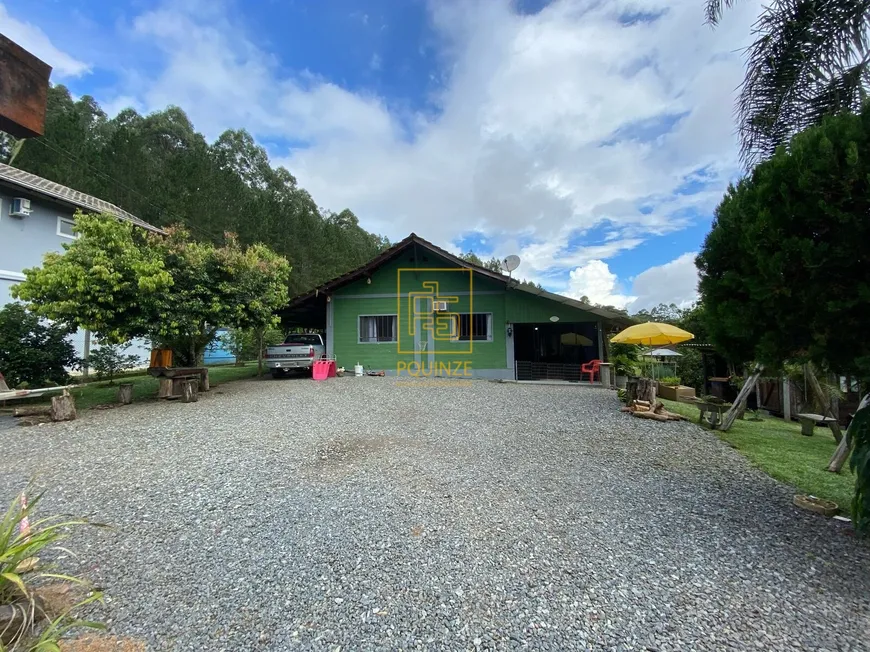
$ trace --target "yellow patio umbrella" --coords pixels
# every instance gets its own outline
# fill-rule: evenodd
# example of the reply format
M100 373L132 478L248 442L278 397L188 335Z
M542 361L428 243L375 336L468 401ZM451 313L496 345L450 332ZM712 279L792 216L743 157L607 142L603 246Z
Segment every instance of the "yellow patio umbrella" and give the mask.
M675 326L666 323L648 322L631 326L620 332L609 341L613 343L634 344L653 346L659 346L684 342L693 339L694 335Z

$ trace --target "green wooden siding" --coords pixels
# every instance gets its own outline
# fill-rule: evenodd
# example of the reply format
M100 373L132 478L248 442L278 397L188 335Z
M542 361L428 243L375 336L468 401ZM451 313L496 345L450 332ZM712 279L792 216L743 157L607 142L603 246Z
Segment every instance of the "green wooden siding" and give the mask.
M414 264L409 251L402 259L388 263L374 272L368 280L362 279L339 289L333 296L333 349L339 366L351 367L357 363L372 369L396 370L400 361L409 364L415 361L414 351L413 322L408 295L415 292L430 293L423 283L438 282L439 297L452 297L456 301L449 304L451 313L492 313L492 341L434 341L435 363L469 362L472 369L503 369L507 366L505 343L506 335L504 286L496 281L479 275L471 276L468 271L427 252L429 260ZM399 353L399 343L360 343L358 329L359 315L398 314L398 326L402 331L400 338L403 353ZM420 355L424 364L428 364L428 352ZM455 271L434 271L427 268L448 268Z
M509 323L547 323L554 314L563 322L598 322L598 316L543 297L539 297L517 289L506 290L503 283L477 274L473 276L469 295L469 272L422 249L420 263L415 266L412 251L406 251L400 259L386 264L374 271L368 279L362 279L341 288L334 293L331 299L333 314L333 352L339 366L351 368L358 363L369 369L397 370L400 361L408 365L414 362L413 319L408 298L409 293L430 291L422 284L437 281L440 297L453 296L456 300L449 308L452 313L491 313L492 340L467 342L437 339L434 343L436 369L441 363L470 362L472 370L495 370L507 368L506 331ZM359 319L360 315L397 315L403 353L399 353L399 346L397 342L359 343ZM449 268L457 271L434 271L424 268ZM422 353L421 358L424 365L428 365L428 353ZM424 253L429 260L422 260Z
M597 322L600 318L596 315L558 302L541 296L536 296L522 290L513 289L506 292L506 320L512 323L537 323L548 322L551 316L558 316L560 321L569 322Z

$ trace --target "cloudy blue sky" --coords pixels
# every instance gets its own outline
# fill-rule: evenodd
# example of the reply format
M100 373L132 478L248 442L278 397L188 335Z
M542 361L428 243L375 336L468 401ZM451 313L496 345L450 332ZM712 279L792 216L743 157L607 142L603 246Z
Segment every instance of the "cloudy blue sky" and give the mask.
M554 291L638 310L662 302L691 303L697 282L693 261L725 186L739 174L732 106L742 75L741 53L760 5L756 0L739 3L715 32L703 24L703 0L515 0L0 0L0 31L54 66L52 81L66 84L75 95L92 94L110 115L129 105L144 113L179 104L209 140L227 128L248 128L276 162L287 167L326 209L352 208L365 228L399 240L412 231L447 248L500 257L516 252L524 260L518 273Z

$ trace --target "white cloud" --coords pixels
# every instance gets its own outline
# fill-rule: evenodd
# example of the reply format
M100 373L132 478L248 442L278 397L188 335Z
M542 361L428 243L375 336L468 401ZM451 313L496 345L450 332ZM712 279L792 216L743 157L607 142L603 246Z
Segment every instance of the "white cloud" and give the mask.
M686 252L674 260L659 266L652 267L642 272L635 277L632 290L637 296L636 300L630 306L630 310L634 311L651 308L661 303L674 303L681 307L687 307L698 300L698 273L695 264L696 252Z
M155 49L162 60L156 71L135 70L111 95L97 98L114 108L130 104L149 112L173 103L183 107L199 129L212 139L227 128L245 127L263 141L293 141L294 149L272 152L277 162L286 165L321 205L334 210L351 207L366 228L399 239L413 230L448 248L461 235L475 230L486 238L498 256L519 252L523 259L522 276L568 292L584 282L609 303L634 301L636 306L672 289L637 286L655 267L638 276L631 294L624 293L604 262L615 255L641 247L647 238L683 228L699 215L708 216L738 166L732 112L734 93L742 78L741 47L748 42L758 3L737 3L716 31L703 26L703 1L673 0L658 19L625 25L621 14L660 10L661 4L650 0L555 0L535 15L520 15L511 0L431 0L430 17L436 28L442 70L433 77L442 84L431 93L436 110L417 114L365 92L352 92L309 70L288 71L240 21L230 19L221 3L179 0L135 17L125 29L125 45L141 48L153 65ZM686 179L694 179L693 195L683 190Z
M88 73L90 69L89 65L79 60L56 47L42 30L30 23L17 20L10 15L4 6L0 3L0 31L11 40L52 67L52 78L78 77Z
M593 303L624 308L635 301L637 297L625 295L618 292L618 280L616 275L610 271L608 265L600 260L593 260L575 269L570 272L567 295L577 299L585 296Z

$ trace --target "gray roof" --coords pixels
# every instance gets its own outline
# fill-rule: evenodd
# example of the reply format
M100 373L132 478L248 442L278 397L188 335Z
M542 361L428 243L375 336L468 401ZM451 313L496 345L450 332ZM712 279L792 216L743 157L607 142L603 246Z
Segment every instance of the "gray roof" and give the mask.
M107 213L128 221L135 225L156 233L164 233L161 229L152 225L111 203L83 193L22 170L0 163L0 183L6 183L23 189L81 209L88 212Z

